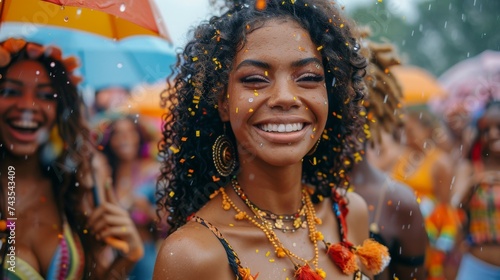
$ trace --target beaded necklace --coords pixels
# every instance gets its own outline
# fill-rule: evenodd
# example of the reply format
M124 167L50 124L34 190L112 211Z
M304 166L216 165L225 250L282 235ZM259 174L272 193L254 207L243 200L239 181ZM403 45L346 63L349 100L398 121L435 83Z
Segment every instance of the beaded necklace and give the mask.
M282 231L284 233L290 232L293 233L297 231L298 229L307 227L306 216L306 196L305 192L302 192L301 206L296 213L292 214L279 215L267 210L263 210L248 199L244 192L241 188L236 179L231 179L232 185L235 192L241 199L256 215L256 217L260 217L265 219L267 224L273 229L277 229ZM289 227L288 224L292 224Z
M313 244L314 250L314 256L311 260L307 260L299 256L292 252L283 245L278 237L274 232L270 223L251 208L250 208L255 216L253 217L246 212L238 208L225 192L222 187L220 191L222 195L222 202L224 210L234 209L236 212L235 219L240 220L246 219L260 229L265 235L275 249L275 253L276 257L281 258L288 257L294 266L295 270L295 275L299 274L303 272L309 273L313 273L322 278L326 278L326 273L322 269L318 267L319 254L318 241L324 240L321 232L317 231L316 224L321 224L321 220L316 217L314 208L308 195L304 195L305 199L306 218L306 222L309 229L309 237ZM314 266L315 270L314 272L310 269L309 262ZM297 261L304 263L303 265L299 264ZM307 190L303 189L304 193Z
M390 260L388 249L384 246L371 239L365 240L361 246L355 246L347 240L347 230L345 217L347 214L347 200L334 190L332 198L334 202L333 207L334 212L339 222L340 237L341 241L335 244L329 243L325 241L322 233L316 229L316 225L320 225L323 222L317 216L309 194L306 188L302 188L302 196L305 219L305 223L309 231L309 238L313 244L314 250L314 255L312 259L308 260L297 255L285 247L273 230L275 227L270 221L266 219L262 213L263 211L250 201L243 191L236 179L232 178L232 185L235 192L249 208L252 212L253 216L238 208L229 197L223 188L218 189L222 196L222 206L224 210L228 211L232 208L236 211L235 220L241 220L246 219L262 231L274 248L276 257L281 258L288 257L294 266L296 279L305 279L318 280L326 278L326 272L318 266L319 260L319 256L318 241L323 241L327 254L330 258L341 270L345 274L352 274L359 275L359 270L356 259L359 258L366 268L375 274L380 273L388 264ZM314 271L309 265L312 264Z

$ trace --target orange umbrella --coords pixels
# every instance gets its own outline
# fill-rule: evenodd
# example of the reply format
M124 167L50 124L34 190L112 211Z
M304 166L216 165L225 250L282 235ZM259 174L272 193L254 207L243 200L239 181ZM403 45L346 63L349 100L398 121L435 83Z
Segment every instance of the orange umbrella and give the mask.
M147 116L156 118L160 119L163 114L167 112L167 109L161 107L161 100L160 95L166 88L165 82L151 85L144 84L137 87L131 92L130 97L122 102L122 105L115 109L116 111L129 114L139 114L142 116Z
M125 37L137 35L152 35L161 37L171 42L165 26L153 0L145 0L141 1L133 0L112 1L94 0L21 0L4 0L0 2L0 22L20 22L27 23L26 30L33 29L37 24L47 25L51 25L81 30L101 35L110 38L119 40Z
M409 106L421 104L425 104L431 100L436 98L440 98L446 95L446 91L441 86L438 82L436 77L426 70L422 68L414 66L405 66L400 65L389 68L399 82L403 90L403 101L406 106Z

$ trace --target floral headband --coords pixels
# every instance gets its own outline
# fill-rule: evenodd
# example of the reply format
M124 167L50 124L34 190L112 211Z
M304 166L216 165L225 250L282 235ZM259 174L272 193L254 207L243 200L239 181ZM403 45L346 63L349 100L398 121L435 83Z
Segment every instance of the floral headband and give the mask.
M78 59L74 56L70 56L63 59L61 49L55 46L49 46L45 47L35 43L26 42L24 39L10 38L0 44L0 67L4 67L10 63L12 58L12 54L15 54L19 52L24 48L26 48L26 53L29 59L36 59L42 56L49 57L62 63L67 72L68 77L73 85L77 85L82 79L82 78L73 74L73 72L79 65Z

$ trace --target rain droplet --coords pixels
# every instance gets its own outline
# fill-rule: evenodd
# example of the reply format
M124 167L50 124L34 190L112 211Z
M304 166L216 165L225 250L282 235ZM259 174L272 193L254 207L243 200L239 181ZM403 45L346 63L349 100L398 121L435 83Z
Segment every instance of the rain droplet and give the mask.
M121 69L123 66L123 64L122 63L118 63L117 66L117 68Z
M66 16L65 18L64 16L64 22L68 22L69 20L70 19Z
M122 3L120 6L120 9L119 7L120 12L124 12L126 9L126 5Z
M10 150L13 150L13 144L10 145Z
M75 185L77 187L79 187L79 182L76 182Z
M41 72L37 70L35 73L37 74L35 75L39 75L40 73Z
M55 62L51 62L50 65L50 67L55 67Z
M58 98L56 97L59 95L55 94L53 96L54 98Z
M78 9L77 9L76 13L77 15L81 15L82 11L80 8Z
M248 100L250 103L254 101L254 99L253 98L249 98Z

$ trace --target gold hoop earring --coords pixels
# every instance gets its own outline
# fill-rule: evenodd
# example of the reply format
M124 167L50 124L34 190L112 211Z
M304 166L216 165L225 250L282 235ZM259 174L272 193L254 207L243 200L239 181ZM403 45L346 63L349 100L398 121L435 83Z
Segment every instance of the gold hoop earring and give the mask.
M219 175L226 177L232 174L234 170L236 165L235 150L233 145L229 139L223 133L215 141L212 147L213 153L213 161L216 169Z
M309 156L315 153L319 145L320 141L320 139L318 139L318 140L314 146L312 148L307 154Z

